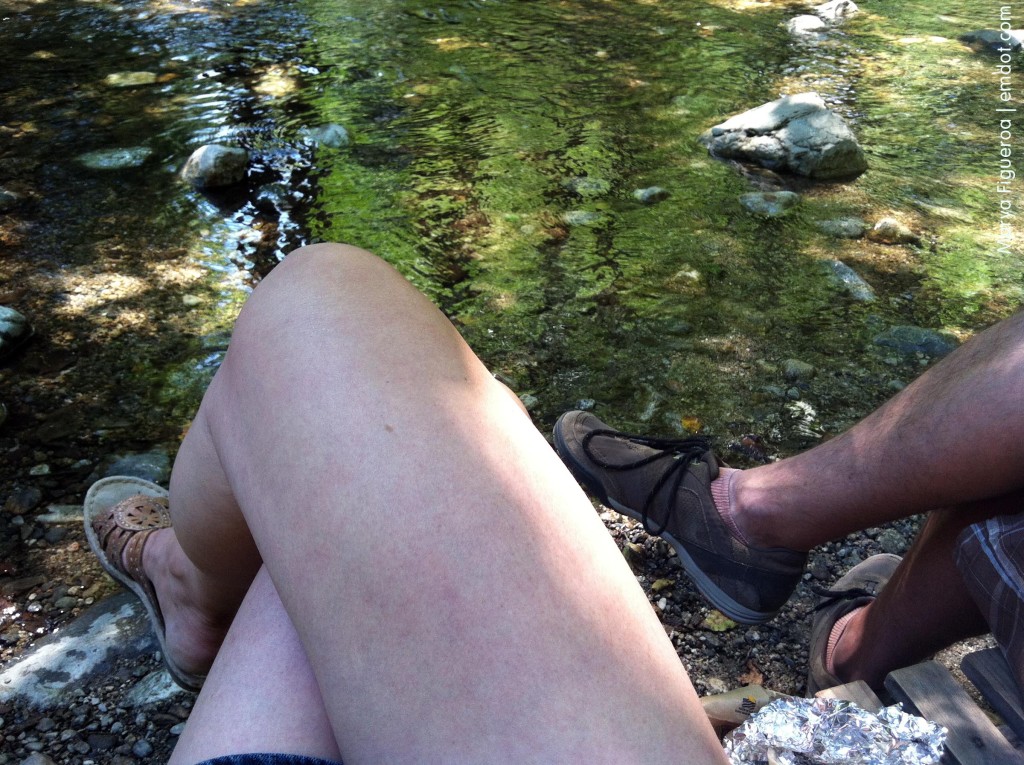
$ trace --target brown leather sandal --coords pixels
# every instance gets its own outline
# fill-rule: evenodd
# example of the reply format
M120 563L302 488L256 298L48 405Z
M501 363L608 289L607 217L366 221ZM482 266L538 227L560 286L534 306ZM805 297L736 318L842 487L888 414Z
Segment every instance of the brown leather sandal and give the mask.
M116 476L100 480L90 488L84 503L84 518L86 535L91 548L108 574L139 597L145 607L151 624L159 643L164 663L172 679L184 689L195 692L201 688L206 677L182 671L169 655L165 643L165 624L153 585L142 568L143 549L152 531L171 527L168 509L167 491L155 484L133 477Z

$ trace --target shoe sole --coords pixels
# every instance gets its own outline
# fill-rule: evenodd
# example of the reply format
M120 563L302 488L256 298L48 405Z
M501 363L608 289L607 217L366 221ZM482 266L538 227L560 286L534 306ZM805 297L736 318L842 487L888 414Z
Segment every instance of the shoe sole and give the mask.
M714 583L701 569L686 549L685 545L666 531L659 536L670 544L676 552L685 571L697 589L716 609L735 622L747 625L759 625L770 621L779 611L761 612L750 609L737 602ZM571 453L559 430L564 414L558 420L553 430L553 438L556 451L578 482L584 486L590 494L603 504L626 516L638 521L643 522L642 514L618 502L609 496L600 481L586 470Z

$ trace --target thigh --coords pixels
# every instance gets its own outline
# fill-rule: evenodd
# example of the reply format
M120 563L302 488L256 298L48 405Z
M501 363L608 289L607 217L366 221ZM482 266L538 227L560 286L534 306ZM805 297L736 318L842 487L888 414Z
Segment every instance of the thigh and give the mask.
M250 753L277 753L320 758L337 762L340 757L315 679L297 635L265 570L261 570L254 581L220 651L171 758L171 765L188 765L212 758Z
M387 265L360 250L324 246L292 255L259 286L239 319L230 350L205 402L212 438L234 496L305 649L345 762L640 762L721 761L723 757L683 668L651 607L582 491L506 390L496 382L441 313Z

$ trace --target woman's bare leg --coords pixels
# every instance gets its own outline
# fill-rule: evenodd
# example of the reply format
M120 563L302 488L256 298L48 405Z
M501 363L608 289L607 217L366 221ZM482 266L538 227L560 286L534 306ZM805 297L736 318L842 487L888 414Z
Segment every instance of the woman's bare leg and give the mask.
M288 753L338 761L340 756L315 679L300 642L269 577L264 569L257 577L240 608L172 756L169 765L188 765L222 755L263 752Z
M229 613L262 558L298 635L323 696L326 712L345 762L678 762L721 762L724 758L670 642L625 562L578 486L505 389L494 380L443 316L385 263L355 248L323 245L292 254L257 288L240 316L226 360L212 383L174 471L171 512L180 544L195 570L177 578L180 598L153 569L165 614L174 619L176 601L207 604L210 612Z

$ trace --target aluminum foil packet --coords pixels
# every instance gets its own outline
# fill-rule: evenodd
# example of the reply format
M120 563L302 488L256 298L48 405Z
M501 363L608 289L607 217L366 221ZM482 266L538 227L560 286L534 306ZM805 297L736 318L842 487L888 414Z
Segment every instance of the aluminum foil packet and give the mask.
M947 730L920 717L903 712L900 704L884 708L875 715L848 701L832 699L806 699L794 697L773 701L724 737L725 750L733 765L890 765L930 765L940 762Z

